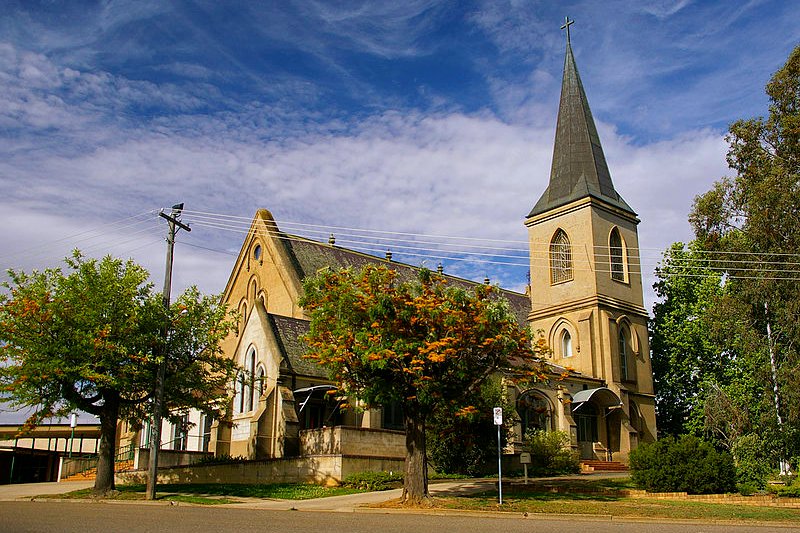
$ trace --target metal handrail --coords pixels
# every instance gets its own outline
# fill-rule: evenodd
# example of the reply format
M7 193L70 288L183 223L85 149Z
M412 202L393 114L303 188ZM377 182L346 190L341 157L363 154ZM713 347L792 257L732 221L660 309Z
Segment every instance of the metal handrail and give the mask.
M62 469L62 479L85 472L97 467L98 460L98 456L93 454L89 456L69 458L65 468ZM118 463L134 460L136 447L134 443L131 444L120 449L114 458L114 466Z

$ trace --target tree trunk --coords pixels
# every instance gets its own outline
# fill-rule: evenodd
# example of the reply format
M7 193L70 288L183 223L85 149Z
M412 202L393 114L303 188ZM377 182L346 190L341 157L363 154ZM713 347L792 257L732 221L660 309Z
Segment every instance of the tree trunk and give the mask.
M428 498L427 460L425 450L425 426L422 418L406 415L405 419L406 433L406 451L404 485L402 500L403 504L412 505L419 504Z
M101 428L100 433L101 438L99 448L94 491L98 493L106 493L115 489L114 477L116 432L119 410L119 401L117 397L109 398L107 395L100 417L100 424Z

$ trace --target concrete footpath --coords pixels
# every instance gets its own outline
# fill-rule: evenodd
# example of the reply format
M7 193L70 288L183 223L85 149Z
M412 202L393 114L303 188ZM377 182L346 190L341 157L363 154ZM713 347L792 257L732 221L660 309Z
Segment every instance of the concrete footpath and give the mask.
M249 499L237 504L231 504L230 507L276 510L303 510L345 512L352 512L363 506L399 499L402 495L402 489L394 489L385 491L362 493L305 500L283 500ZM495 489L496 480L486 479L469 479L429 484L429 490L432 496L456 496Z
M29 499L38 495L51 495L62 494L73 491L94 487L94 480L87 481L51 482L38 483L16 484L8 484L0 485L0 501L13 501L23 499Z

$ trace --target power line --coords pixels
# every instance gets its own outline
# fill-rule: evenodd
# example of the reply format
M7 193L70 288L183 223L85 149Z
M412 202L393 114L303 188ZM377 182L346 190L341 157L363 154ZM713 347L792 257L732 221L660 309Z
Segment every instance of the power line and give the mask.
M343 235L365 237L359 233L387 235L400 235L408 237L417 237L491 243L506 243L545 246L549 246L550 242L536 242L502 239L443 235L358 228L286 221L275 221L276 225L284 230L294 228L306 228L306 232L325 234L336 231L351 232ZM227 221L232 224L239 220L241 225L249 227L253 223L253 218L215 213L188 210L185 212L199 219ZM763 255L796 258L800 261L800 253L776 252L745 252L714 250L693 250L697 253L704 254L759 256ZM628 251L657 251L660 259L666 250L658 248L650 248L626 246ZM608 245L602 244L593 244L592 248L608 249ZM393 242L402 242L402 239L392 238ZM524 250L521 248L508 248L508 250ZM384 239L379 236L375 239Z
M69 242L70 247L75 247L79 243L105 238L112 234L117 235L127 229L148 224L152 227L137 231L137 235L155 227L155 217L143 218L151 215L156 212L151 210L126 217L81 232L38 244L28 248L4 254L0 258L5 259L16 258L17 261L28 260L49 256L55 246L61 243ZM88 245L83 251L107 245L102 242ZM115 237L115 242L119 243L118 237Z
M260 234L290 241L308 241L324 245L324 236L334 233L338 245L379 257L382 252L391 251L401 257L428 258L432 260L525 268L540 271L551 267L551 243L393 231L293 222L275 222L274 226L253 226L253 218L200 211L186 210L185 214L187 222L203 228L248 235ZM697 278L701 277L735 279L796 280L800 265L800 254L777 252L770 253L693 250L685 252L692 257L671 257L667 248L655 256L634 254L624 262L630 276L642 275L642 271L655 270L654 275L664 278L678 277ZM29 258L46 255L55 244L71 241L70 246L89 241L84 251L123 247L141 240L144 235L158 231L157 210L149 210L94 228L15 252L5 254L0 257ZM611 260L619 255L604 244L570 246L574 272L590 271L612 274ZM239 253L227 251L181 240L180 244L237 257ZM158 242L150 239L133 248L127 248L127 254ZM686 273L673 271L682 268L698 268L708 273ZM322 237L318 239L286 233L288 229ZM658 249L652 248L624 247L625 253ZM135 228L135 232L127 234L120 240L119 233Z
M508 266L528 267L540 269L550 268L548 256L543 257L541 262L530 262L523 257L500 254L482 253L463 250L440 250L431 248L397 245L390 247L400 255L415 257L423 257L442 260ZM303 237L295 236L279 231L272 230L268 228L244 228L242 224L211 223L199 222L195 221L196 225L249 235L254 234L272 236L283 240L294 241L310 241L319 244L324 243ZM738 268L738 272L759 272L758 276L747 276L740 274L728 274L728 279L749 279L794 280L796 277L776 276L766 277L762 273L800 273L800 270L782 269L748 268L750 269ZM376 252L384 251L384 243L376 243L351 239L343 241L349 244L356 245L358 250L366 250ZM596 262L593 267L583 268L572 267L574 271L593 271L599 273L612 273L611 266L602 261L603 267L598 267ZM711 273L707 275L701 274L683 274L682 277L719 277L720 274ZM510 259L525 259L525 262L502 261L487 259L485 257L498 257ZM704 267L709 270L729 273L729 269L721 267ZM628 264L629 268L642 266L632 260ZM614 254L603 254L595 253L596 258L601 257L609 257ZM641 275L641 272L634 270L628 275ZM776 264L791 264L784 262L776 262ZM671 277L682 275L670 273ZM461 257L452 255L454 253L463 255ZM440 255L448 252L450 255ZM220 251L207 248L211 251Z
M528 266L529 262L527 257L497 253L479 252L468 250L445 250L419 246L395 245L389 247L398 253L416 257L430 257L435 259L456 260L470 260L463 258L457 258L450 255L439 255L444 253L457 254L477 259L482 258L479 262L484 263L518 266ZM273 236L287 240L310 240L304 237L295 237L285 233L267 228L246 229L242 226L220 223L195 222L196 225L202 226L245 234L256 234ZM745 268L740 267L734 270L743 272L780 273L800 273L800 270L792 269L766 268L766 266L794 265L789 262L761 262L764 266ZM583 269L574 267L578 270L591 270L604 273L611 272L610 260L608 266L603 259L614 257L612 253L600 253L594 252L595 261L588 267ZM368 241L351 239L338 240L352 245L358 249L376 252L383 251L387 243L376 243ZM533 253L534 258L539 257L530 263L535 267L543 268L549 266L549 256L547 251ZM716 266L712 264L703 268L723 272L730 272L731 268L724 266ZM628 264L629 269L648 264L630 260ZM485 258L518 259L524 262L490 260ZM737 261L737 264L756 263L753 261ZM703 263L710 263L712 259L704 258ZM658 269L658 264L653 266Z

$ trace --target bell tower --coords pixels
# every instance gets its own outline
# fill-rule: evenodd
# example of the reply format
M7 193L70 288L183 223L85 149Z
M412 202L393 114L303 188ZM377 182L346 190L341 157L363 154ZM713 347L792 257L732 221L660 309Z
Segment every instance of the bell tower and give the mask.
M637 229L639 218L614 187L571 47L569 28L573 21L567 20L562 28L567 30L566 52L552 163L548 186L526 218L530 244L531 311L529 321L533 331L541 330L553 351L552 363L573 369L595 384L589 390L570 390L580 449L584 459L626 459L628 451L641 440L652 441L656 434L652 370L650 360L646 310L644 306ZM580 421L588 413L595 413L601 429L582 430Z

